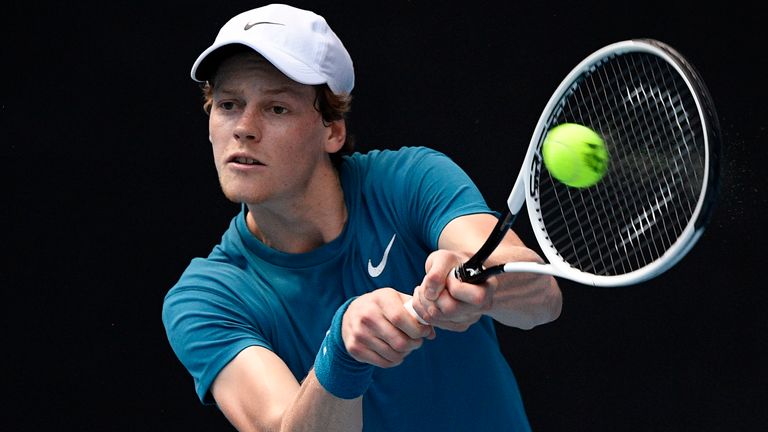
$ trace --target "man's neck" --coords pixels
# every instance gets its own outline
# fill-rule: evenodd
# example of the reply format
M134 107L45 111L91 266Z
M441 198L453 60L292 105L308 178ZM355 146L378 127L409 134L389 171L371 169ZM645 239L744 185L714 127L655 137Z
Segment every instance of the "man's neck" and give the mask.
M306 253L334 240L341 234L347 221L348 213L338 176L334 175L318 192L307 191L304 198L287 203L264 205L247 204L248 210L246 221L249 231L258 239L271 248L288 253Z

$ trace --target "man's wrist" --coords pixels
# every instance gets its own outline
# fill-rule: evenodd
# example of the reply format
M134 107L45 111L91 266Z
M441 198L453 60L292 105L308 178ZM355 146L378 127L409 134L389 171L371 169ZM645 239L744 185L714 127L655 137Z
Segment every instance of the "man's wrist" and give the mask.
M372 381L374 366L370 364L357 361L349 354L343 340L341 331L343 316L349 305L356 297L353 297L340 306L333 318L329 329L316 356L314 366L315 374L320 384L330 393L342 399L355 399L366 392Z

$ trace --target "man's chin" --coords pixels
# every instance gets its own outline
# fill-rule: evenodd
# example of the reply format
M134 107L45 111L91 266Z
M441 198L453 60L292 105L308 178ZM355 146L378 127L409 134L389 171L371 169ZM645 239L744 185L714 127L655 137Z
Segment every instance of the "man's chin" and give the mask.
M244 193L241 191L232 191L222 187L222 191L225 197L230 201L237 204L257 204L263 201L263 197L254 194Z

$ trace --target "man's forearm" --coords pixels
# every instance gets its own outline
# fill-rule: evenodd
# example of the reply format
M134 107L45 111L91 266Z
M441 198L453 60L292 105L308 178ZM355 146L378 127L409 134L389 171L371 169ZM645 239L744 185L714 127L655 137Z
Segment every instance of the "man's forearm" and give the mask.
M301 387L293 403L287 408L282 420L281 431L289 431L293 432L308 431L362 431L362 396L354 399L345 399L339 398L326 391L318 381L313 368L302 383Z
M504 325L524 329L530 329L536 326L553 321L559 317L562 307L562 295L556 280L551 276L528 273L513 273L497 275L499 285L494 294L493 306L488 315Z

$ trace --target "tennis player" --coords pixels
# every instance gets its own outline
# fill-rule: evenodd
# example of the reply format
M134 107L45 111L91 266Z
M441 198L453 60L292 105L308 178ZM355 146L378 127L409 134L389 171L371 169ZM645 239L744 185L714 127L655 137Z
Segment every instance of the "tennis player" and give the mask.
M202 82L209 119L209 136L221 187L227 198L243 206L208 257L194 259L164 299L162 317L171 347L192 376L199 400L216 405L239 431L468 431L530 431L517 383L498 346L493 322L526 329L557 319L561 308L561 293L553 277L529 274L509 274L492 278L482 285L460 284L449 272L478 249L497 220L472 182L461 169L442 153L423 147L353 154L345 120L350 105L355 73L349 53L321 15L284 5L268 5L234 16L192 66L192 79ZM542 261L511 232L491 260L496 261ZM415 311L429 323L424 326L403 307L412 296Z

